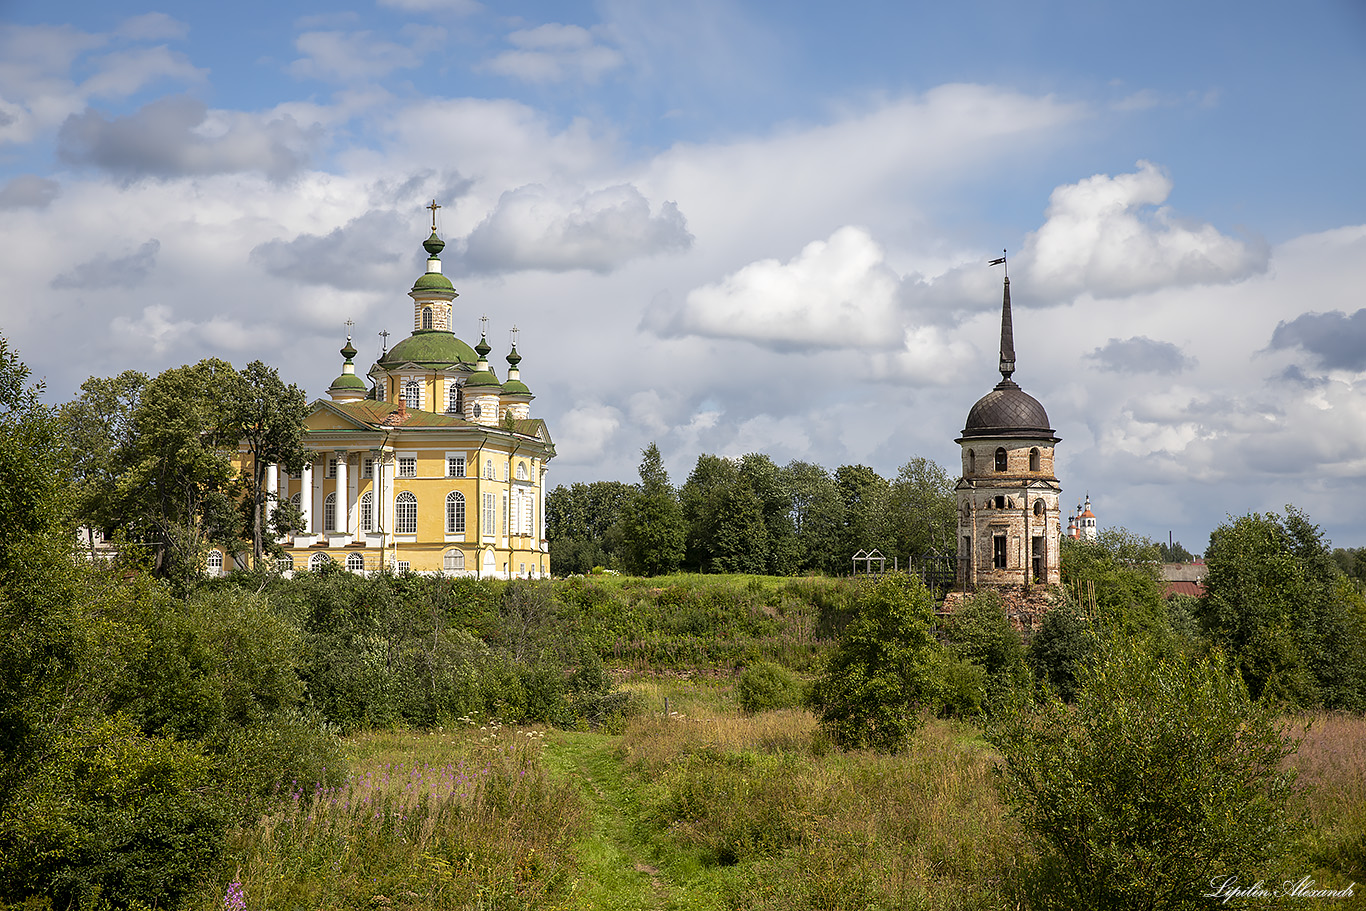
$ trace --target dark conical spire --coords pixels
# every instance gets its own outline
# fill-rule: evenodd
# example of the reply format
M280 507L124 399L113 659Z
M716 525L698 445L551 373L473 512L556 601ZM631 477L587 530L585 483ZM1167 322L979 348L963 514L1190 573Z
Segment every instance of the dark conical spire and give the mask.
M1009 278L1005 277L1004 281L999 368L1003 381L1009 381L1015 369L1015 354L1013 340L1013 326L1012 322Z

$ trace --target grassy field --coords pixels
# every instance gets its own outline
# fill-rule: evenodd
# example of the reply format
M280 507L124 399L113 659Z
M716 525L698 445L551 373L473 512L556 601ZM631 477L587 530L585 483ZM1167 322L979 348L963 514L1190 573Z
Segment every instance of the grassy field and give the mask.
M746 717L735 708L732 680L717 674L624 677L643 710L617 734L512 728L485 722L429 732L374 732L347 741L350 779L338 790L300 788L285 808L234 834L229 855L192 908L220 910L233 883L240 883L245 909L622 909L1012 909L1021 907L1030 849L996 794L991 750L972 725L931 720L897 757L832 751L805 710L783 710ZM1328 882L1366 881L1366 719L1321 715L1313 717L1293 763L1307 786L1302 805L1313 825L1304 871Z

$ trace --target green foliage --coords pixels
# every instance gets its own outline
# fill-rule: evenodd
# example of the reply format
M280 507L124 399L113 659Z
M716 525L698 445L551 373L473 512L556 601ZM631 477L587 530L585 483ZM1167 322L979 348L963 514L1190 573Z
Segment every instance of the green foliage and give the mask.
M1226 652L1253 694L1304 707L1320 706L1360 711L1366 708L1366 611L1361 598L1343 578L1319 528L1292 506L1283 518L1275 514L1244 516L1212 532L1207 555L1208 573L1197 615L1211 640Z
M619 482L600 481L589 484L577 483L569 487L559 486L547 494L545 507L546 529L552 570L556 575L588 574L597 566L617 566L622 550L620 515L625 505L635 494L633 486Z
M998 595L991 591L982 591L962 602L944 622L944 632L949 649L954 657L981 670L982 695L979 700L986 707L994 711L1008 704L1013 693L1028 686L1029 676L1021 634L1012 627ZM955 675L960 681L957 691L964 694L969 683L961 671ZM957 711L960 716L971 712Z
M246 365L231 385L227 421L237 429L247 457L244 506L253 555L252 566L258 566L265 555L278 550L266 519L271 493L265 489L266 473L270 465L277 464L287 471L295 471L302 467L306 457L302 442L303 422L309 408L304 391L294 384L285 385L276 370L258 360Z
M931 631L934 623L933 598L917 578L892 573L865 588L857 613L845 629L826 668L812 689L811 702L819 715L822 728L841 749L871 748L895 753L921 722L921 711L933 707L934 666L931 656L939 649Z
M1190 563L1196 558L1178 542L1171 545L1159 542L1157 546L1163 563Z
M51 744L36 773L22 782L0 837L0 896L17 897L36 892L49 895L58 907L79 907L102 896L121 909L134 904L174 907L221 848L226 819L209 759L192 744L143 734L128 715L98 717L65 729Z
M1071 600L1053 607L1045 613L1041 626L1031 637L1027 652L1027 663L1037 678L1046 683L1050 689L1066 702L1073 702L1079 691L1081 674L1096 655L1098 643L1097 627Z
M1209 907L1201 897L1215 880L1234 876L1239 883L1277 882L1298 827L1289 809L1294 779L1281 765L1294 749L1272 705L1252 702L1240 680L1224 672L1219 661L1167 656L1145 639L1115 638L1106 643L1101 659L1082 668L1077 706L1070 708L1054 697L1035 710L1006 715L989 733L1003 757L1002 789L1039 851L1039 907L1112 909Z
M620 519L625 547L626 567L637 574L651 576L669 573L677 569L684 557L686 531L677 495L670 483L657 445L652 443L644 452L639 471L641 482L636 494L624 503Z
M758 661L747 666L740 676L736 688L737 699L743 710L751 714L770 710L795 707L802 701L801 683L792 672L781 666L767 661Z
M900 468L897 477L892 481L888 497L888 510L885 520L890 526L894 554L917 558L933 548L943 549L953 546L956 539L956 517L955 480L944 468L933 461L922 457L915 457Z

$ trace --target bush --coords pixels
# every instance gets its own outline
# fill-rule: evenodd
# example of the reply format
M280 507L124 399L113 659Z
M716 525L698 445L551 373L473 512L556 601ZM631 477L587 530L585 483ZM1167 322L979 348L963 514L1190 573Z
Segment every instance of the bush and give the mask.
M1044 907L1109 909L1208 907L1211 882L1231 877L1244 887L1260 880L1275 884L1298 827L1288 808L1294 776L1282 770L1282 761L1296 749L1271 705L1251 702L1241 680L1221 669L1221 661L1162 656L1160 647L1147 641L1113 640L1105 646L1101 660L1081 671L1078 703L1073 710L1054 697L1034 711L1015 714L993 728L989 735L1003 756L1002 790L1039 850L1039 904Z
M750 714L777 709L794 707L801 702L801 690L800 683L794 674L781 666L767 661L759 661L750 665L742 672L737 685L737 698L743 710Z
M844 631L826 669L813 687L810 701L819 714L821 727L841 749L871 748L896 753L920 723L922 710L933 705L934 655L939 648L931 632L934 616L932 595L917 578L893 573L864 588L856 613Z

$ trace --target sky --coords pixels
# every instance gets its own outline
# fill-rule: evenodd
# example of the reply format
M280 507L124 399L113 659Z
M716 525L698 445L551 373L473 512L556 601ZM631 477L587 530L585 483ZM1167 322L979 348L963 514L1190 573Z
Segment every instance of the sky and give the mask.
M133 369L152 373L207 357L266 362L318 399L341 368L340 347L353 331L360 371L412 328L410 299L435 198L444 270L457 287L456 334L473 344L485 315L500 377L515 325L523 375L557 444L549 484L635 479L642 449L655 441L680 485L702 453L871 466L887 478L917 455L959 472L958 438L971 405L997 382L1002 249L1009 253L1018 383L1044 404L1059 438L1056 466L1068 506L1090 494L1100 524L1203 550L1214 527L1248 512L1302 508L1337 546L1366 546L1366 4L1356 0L954 2L479 2L475 0L189 3L0 0L0 330L56 403L74 398L85 379Z

